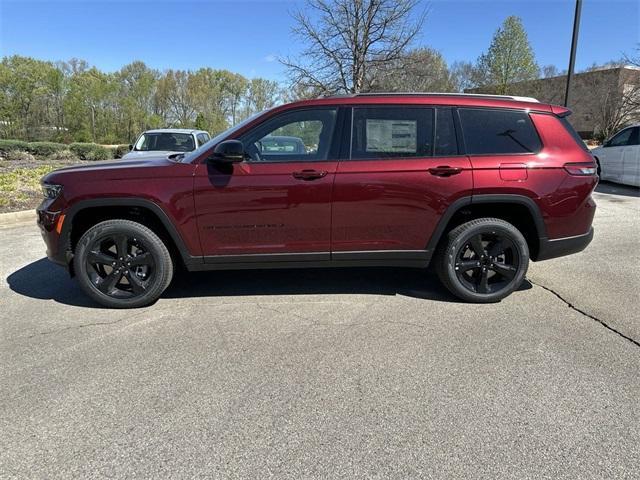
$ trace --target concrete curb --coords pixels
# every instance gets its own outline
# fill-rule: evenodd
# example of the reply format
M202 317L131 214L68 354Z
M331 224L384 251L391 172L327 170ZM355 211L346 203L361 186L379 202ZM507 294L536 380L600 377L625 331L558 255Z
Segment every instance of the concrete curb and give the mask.
M35 224L36 218L36 214L35 209L22 211L4 213L0 214L0 226L6 226L15 224L24 223L31 221Z

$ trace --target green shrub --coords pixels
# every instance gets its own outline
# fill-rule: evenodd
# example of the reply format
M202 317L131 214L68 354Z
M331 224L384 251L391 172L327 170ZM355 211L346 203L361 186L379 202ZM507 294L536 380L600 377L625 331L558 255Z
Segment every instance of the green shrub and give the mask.
M50 142L30 142L27 147L29 152L36 156L40 156L45 157L52 156L56 153L69 148L65 144Z
M92 143L73 143L69 145L69 149L79 158L86 161L92 161L107 160L112 158L112 152L108 148Z
M114 158L121 158L130 151L128 143L123 145L117 145L114 149Z
M28 151L28 142L17 140L0 140L0 151L5 152L20 150L25 152Z

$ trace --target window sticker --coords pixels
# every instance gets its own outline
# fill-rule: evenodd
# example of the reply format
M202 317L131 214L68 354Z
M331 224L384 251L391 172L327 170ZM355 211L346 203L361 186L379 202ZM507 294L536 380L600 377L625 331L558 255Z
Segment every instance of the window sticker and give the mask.
M411 120L366 119L366 152L373 152L412 153L417 153L417 121Z

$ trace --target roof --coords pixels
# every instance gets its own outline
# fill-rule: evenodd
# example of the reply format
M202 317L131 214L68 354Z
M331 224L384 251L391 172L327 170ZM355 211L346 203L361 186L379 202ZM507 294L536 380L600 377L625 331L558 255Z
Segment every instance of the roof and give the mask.
M155 129L147 130L143 133L181 133L186 134L209 133L202 130L191 129L177 128L164 128L162 129Z
M335 97L354 97L377 96L387 97L390 96L397 97L401 96L414 97L418 96L437 97L473 97L501 99L506 99L531 102L539 102L538 100L532 97L518 96L507 95L487 94L463 93L450 93L436 92L432 93L426 92L422 93L400 92L393 92L379 93L362 93L347 95L341 95L331 96L328 98Z

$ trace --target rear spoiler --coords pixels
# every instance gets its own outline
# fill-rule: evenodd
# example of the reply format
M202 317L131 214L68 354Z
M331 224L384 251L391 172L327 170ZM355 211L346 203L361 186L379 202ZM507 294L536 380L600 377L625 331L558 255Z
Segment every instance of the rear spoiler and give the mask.
M565 117L571 115L572 111L569 109L565 107L556 105L551 105L551 109L552 113L553 113L559 117Z

